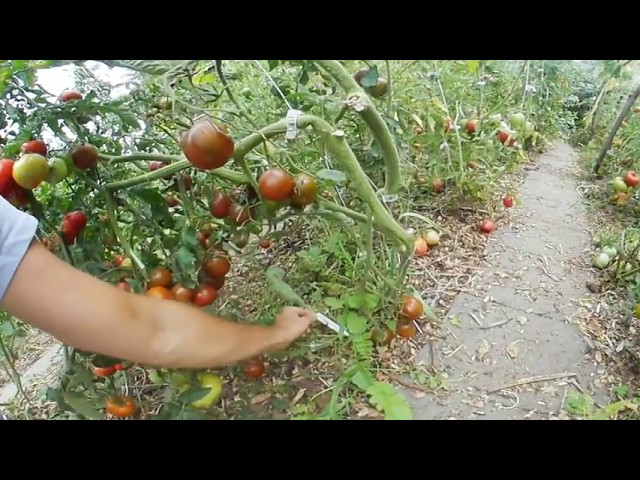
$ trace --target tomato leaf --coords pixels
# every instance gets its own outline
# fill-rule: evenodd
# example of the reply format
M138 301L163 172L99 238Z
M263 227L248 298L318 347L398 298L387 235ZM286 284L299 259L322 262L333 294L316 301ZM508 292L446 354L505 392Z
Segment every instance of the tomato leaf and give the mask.
M367 388L366 392L370 397L369 401L379 410L383 412L386 420L410 420L414 417L412 410L406 399L400 394L396 390L393 386L385 382L376 382Z
M373 375L364 365L360 365L356 371L351 378L351 382L357 387L364 391L371 387L377 381Z
M337 310L343 308L344 304L343 300L333 297L325 297L324 300L325 305L331 309Z
M183 244L176 252L174 257L177 264L180 270L184 272L189 272L194 270L196 262L196 258L194 254L186 247Z
M343 172L336 170L327 169L323 169L316 172L316 177L325 180L335 183L340 184L346 182L347 178Z
M379 295L374 293L364 292L361 292L351 295L346 298L346 303L349 308L357 310L373 310L377 306L380 299Z
M189 226L183 229L181 233L181 240L184 246L188 247L189 249L193 250L197 248L199 244L198 239L198 231L194 228Z
M62 400L76 413L88 419L97 420L101 420L105 419L105 415L101 412L87 399L78 393L66 391L62 393Z
M368 318L357 313L352 311L348 311L341 313L338 317L338 322L342 325L348 330L351 335L357 335L361 334L366 331L369 323L369 319Z
M281 279L284 275L284 270L277 267L269 267L266 272L267 283L273 292L284 300L298 306L303 307L306 305L304 301L295 291L294 289Z
M212 391L212 387L205 387L201 388L199 387L197 388L192 388L184 392L180 396L180 400L186 403L192 403L201 399L202 399Z
M112 67L119 67L126 68L151 75L163 75L182 64L190 62L191 61L177 60L96 60Z

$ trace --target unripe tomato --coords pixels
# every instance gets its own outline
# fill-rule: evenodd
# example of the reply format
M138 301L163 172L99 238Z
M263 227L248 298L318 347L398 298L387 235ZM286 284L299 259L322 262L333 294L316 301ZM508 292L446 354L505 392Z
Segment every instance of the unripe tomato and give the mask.
M201 170L209 170L219 168L226 164L233 154L235 148L234 141L223 127L214 123L210 118L205 117L196 121L190 129L182 135L181 144L182 150L187 159L197 168Z
M292 192L294 187L294 182L292 176L287 172L279 168L272 168L262 174L259 180L259 190L263 198L273 201L282 201L288 198Z
M35 153L28 153L21 156L15 163L13 167L13 178L16 183L25 189L30 190L34 189L39 186L42 181L46 180L49 174L49 164L43 155Z
M51 158L48 163L49 163L49 170L48 175L46 180L49 184L54 185L60 182L65 179L68 175L69 171L65 160L61 158Z

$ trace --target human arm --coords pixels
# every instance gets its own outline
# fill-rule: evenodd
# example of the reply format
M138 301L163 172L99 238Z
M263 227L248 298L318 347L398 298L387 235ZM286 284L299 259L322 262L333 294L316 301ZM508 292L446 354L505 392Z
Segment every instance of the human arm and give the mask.
M231 364L266 352L285 348L308 329L315 316L311 313L301 309L290 308L283 311L271 327L241 324L206 314L195 307L175 301L151 298L126 292L77 269L57 258L36 241L31 241L16 269L0 302L2 308L18 318L52 335L65 344L81 349L151 366L173 368L211 368ZM0 223L6 220L3 209L12 208L0 198ZM0 244L0 264L3 260L3 246ZM0 242L7 241L1 235Z

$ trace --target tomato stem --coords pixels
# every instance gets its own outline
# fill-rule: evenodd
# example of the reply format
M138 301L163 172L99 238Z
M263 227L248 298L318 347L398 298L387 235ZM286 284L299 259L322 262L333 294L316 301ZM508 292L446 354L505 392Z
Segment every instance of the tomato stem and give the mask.
M106 212L115 235L120 242L125 252L131 259L136 268L137 272L142 275L145 281L148 281L148 276L146 268L144 264L133 250L131 245L127 239L123 235L119 225L115 211L115 203L112 195L108 190L103 190L106 202Z
M347 92L348 96L358 95L364 109L358 112L371 131L373 137L379 147L385 163L385 181L384 192L389 195L397 193L402 187L400 168L400 158L390 131L387 125L375 107L369 96L365 94L363 90L340 62L336 60L316 60L315 63L333 77L336 82Z

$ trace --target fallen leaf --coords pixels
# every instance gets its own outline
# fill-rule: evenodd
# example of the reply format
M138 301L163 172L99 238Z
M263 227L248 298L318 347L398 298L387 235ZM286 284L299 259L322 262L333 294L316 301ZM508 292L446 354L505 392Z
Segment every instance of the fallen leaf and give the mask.
M293 406L294 405L305 395L306 391L305 389L300 389L296 394L292 401Z
M259 394L252 398L250 403L255 405L256 404L264 403L267 400L271 397L271 393L261 393L263 394Z

